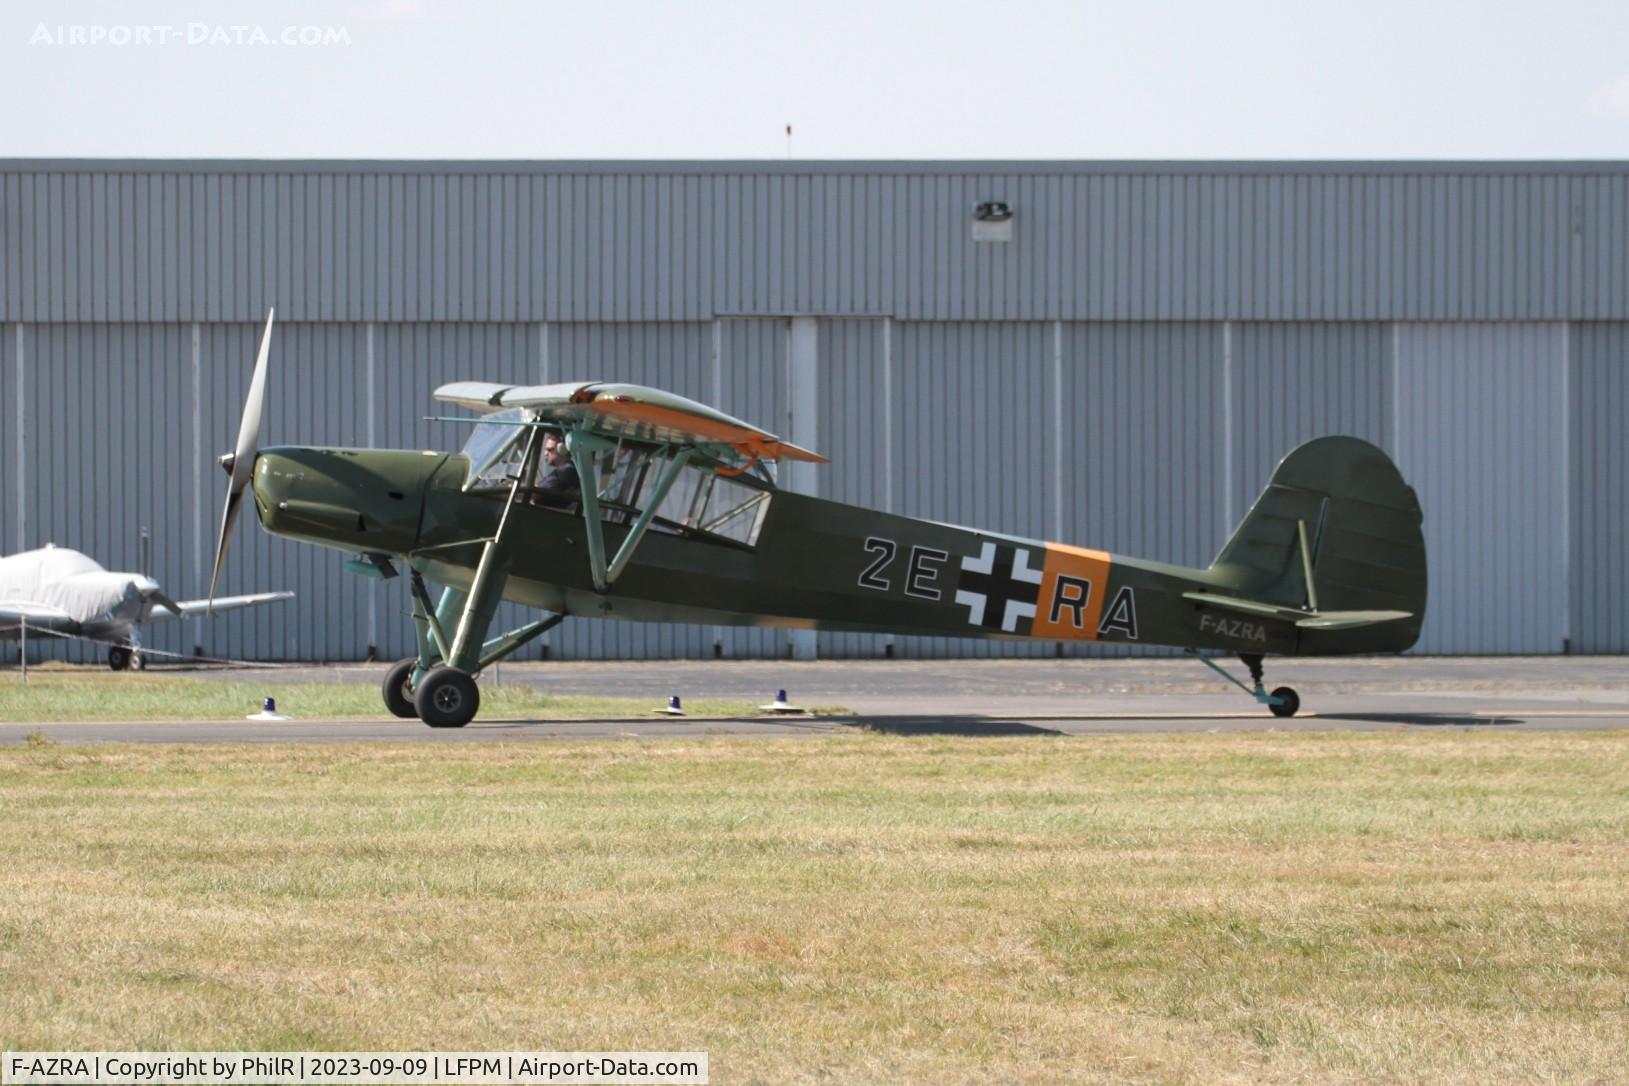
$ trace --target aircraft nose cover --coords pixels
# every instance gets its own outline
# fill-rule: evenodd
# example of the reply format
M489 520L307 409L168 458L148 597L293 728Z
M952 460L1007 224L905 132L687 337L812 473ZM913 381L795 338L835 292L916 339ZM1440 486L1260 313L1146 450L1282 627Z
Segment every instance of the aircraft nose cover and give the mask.
M440 453L428 454L387 450L286 448L263 451L256 465L253 482L257 514L266 530L360 552L403 553L415 545L425 485L446 456Z

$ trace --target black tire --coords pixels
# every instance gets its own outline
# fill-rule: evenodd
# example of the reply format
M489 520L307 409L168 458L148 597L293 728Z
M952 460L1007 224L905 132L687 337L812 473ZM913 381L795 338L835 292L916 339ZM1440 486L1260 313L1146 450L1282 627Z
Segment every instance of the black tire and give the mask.
M148 663L146 656L139 653L135 653L132 658L132 665L137 671L147 671Z
M399 661L388 670L383 680L381 690L383 700L387 710L397 717L407 719L418 719L418 712L414 698L414 692L410 684L413 671L419 664L415 656Z
M1300 706L1299 696L1293 688L1281 687L1271 691L1272 698L1279 699L1279 703L1270 705L1270 710L1274 716L1286 718L1295 716Z
M474 680L468 675L452 667L437 667L421 680L414 697L418 717L431 727L463 727L473 719L479 709L479 690Z
M123 671L129 669L131 658L131 650L120 646L109 647L107 658L109 669L115 671Z

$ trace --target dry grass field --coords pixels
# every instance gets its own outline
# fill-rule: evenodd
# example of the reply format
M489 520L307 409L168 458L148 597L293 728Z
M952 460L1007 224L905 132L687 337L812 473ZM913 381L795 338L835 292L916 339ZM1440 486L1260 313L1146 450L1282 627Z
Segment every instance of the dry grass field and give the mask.
M984 739L845 736L802 740L260 747L17 747L0 750L0 1047L11 1049L707 1049L715 1082L1620 1083L1629 1077L1629 734L1523 734L1439 732Z
M307 682L287 684L273 671L260 681L216 681L163 672L136 674L61 665L34 669L25 684L15 670L0 678L0 722L196 720L242 720L247 714L259 712L268 693L276 697L280 711L305 719L377 719L387 715L376 683ZM481 688L482 712L488 718L560 719L646 716L662 702L648 697L595 697L550 695L528 685L484 683ZM686 710L694 716L750 716L758 711L752 703L719 699L686 699Z

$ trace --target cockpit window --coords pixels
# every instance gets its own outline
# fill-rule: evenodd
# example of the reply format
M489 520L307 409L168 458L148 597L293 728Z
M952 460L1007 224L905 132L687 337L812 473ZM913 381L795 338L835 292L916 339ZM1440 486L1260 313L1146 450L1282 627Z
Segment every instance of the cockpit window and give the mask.
M524 420L524 411L517 408L491 414L475 425L462 451L470 463L466 489L501 483L519 462L529 428L521 424Z
M755 544L772 496L772 491L718 474L711 465L691 464L682 470L658 506L651 530L679 534L703 534L728 539L751 546ZM610 514L611 519L630 519L654 500L667 459L648 450L626 450L615 458L615 469L602 477L601 499L626 511Z
M651 532L727 540L750 547L755 545L774 493L767 482L750 476L731 477L717 473L715 462L698 461L683 468L660 499L648 528ZM464 490L514 496L521 503L580 511L580 491L574 486L569 493L554 491L538 472L543 458L541 444L528 464L526 455L527 437L536 431L519 408L489 415L476 425L463 450L471 463ZM672 449L638 442L617 441L614 445L598 447L576 462L586 473L586 482L597 495L603 519L609 523L633 524L658 497L660 481L672 463ZM544 436L560 434L550 426Z
M746 485L734 479L719 475L713 470L690 468L673 488L679 499L687 503L683 513L683 523L692 528L750 545L755 544L771 499L771 491ZM669 502L675 495L670 493Z

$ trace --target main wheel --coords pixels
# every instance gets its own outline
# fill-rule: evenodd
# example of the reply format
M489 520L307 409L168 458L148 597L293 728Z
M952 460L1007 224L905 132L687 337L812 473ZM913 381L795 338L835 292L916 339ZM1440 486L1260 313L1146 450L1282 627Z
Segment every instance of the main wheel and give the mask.
M1274 716L1287 718L1292 717L1297 713L1300 704L1298 694L1293 688L1281 687L1270 692L1272 697L1279 700L1277 704L1270 705L1270 710Z
M396 662L387 672L383 680L381 691L385 707L395 716L406 719L413 719L418 717L411 680L413 672L418 665L416 656Z
M463 727L475 716L479 706L479 692L475 681L468 675L452 667L437 667L420 681L414 697L417 714L425 723L433 727Z
M127 648L120 646L109 647L107 658L109 668L115 672L125 670L130 666L131 656L131 651Z

